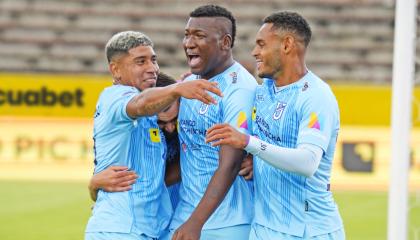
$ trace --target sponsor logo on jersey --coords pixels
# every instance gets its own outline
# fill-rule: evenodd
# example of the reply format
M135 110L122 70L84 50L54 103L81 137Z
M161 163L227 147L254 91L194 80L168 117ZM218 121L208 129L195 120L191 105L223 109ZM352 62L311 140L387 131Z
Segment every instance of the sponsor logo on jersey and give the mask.
M181 146L182 149L185 153L187 150L187 145L184 143L182 143Z
M245 129L248 129L248 126L246 114L244 111L241 111L239 114L237 121L237 127Z
M233 84L237 83L237 72L234 72L230 73L230 75L232 78L232 82Z
M155 128L150 128L149 131L150 136L150 140L155 143L157 143L161 142L161 139L159 129Z
M320 125L317 114L313 112L312 112L310 116L309 122L308 124L308 128L316 129L320 130Z
M306 91L309 87L308 82L305 82L303 87L302 90L302 91Z

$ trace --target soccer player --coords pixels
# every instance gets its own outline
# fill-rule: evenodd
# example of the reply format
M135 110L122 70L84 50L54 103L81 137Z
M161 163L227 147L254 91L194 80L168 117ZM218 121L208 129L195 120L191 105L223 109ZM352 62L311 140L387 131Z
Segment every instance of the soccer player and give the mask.
M157 122L160 129L164 136L165 141L161 143L165 146L166 168L165 181L167 185L173 209L177 206L179 192L178 194L180 177L179 162L179 144L176 126L179 105L179 101L176 101L157 114ZM125 166L112 166L92 176L89 186L92 200L96 202L96 196L99 189L109 192L118 192L131 190L131 185L135 183L138 177L136 173ZM157 78L156 87L165 87L169 85L177 83L175 79L165 73L159 72ZM247 172L248 176L253 173Z
M256 59L258 74L265 82L257 88L256 93L253 118L253 136L241 133L226 124L216 125L209 129L206 141L215 146L228 144L239 149L244 149L254 155L255 217L251 230L250 239L272 240L283 239L345 239L343 224L337 207L330 191L330 177L333 158L339 127L339 111L337 102L329 86L305 66L305 55L311 36L311 30L306 20L297 13L289 12L279 12L266 17L256 37L256 45L252 53Z
M177 130L176 127L179 105L179 101L175 101L168 107L161 112L157 114L158 119L157 121L160 129L163 133L165 137L166 149L166 169L165 180L169 193L173 209L175 209L179 200L179 189L180 173L179 160L180 150ZM135 183L138 176L135 172L123 166L112 166L92 176L89 186L92 200L96 202L96 196L99 189L110 192L126 191L131 190L131 185ZM239 174L247 180L252 179L253 174L252 163L252 159L248 156L243 160ZM163 73L159 72L156 83L156 87L164 87L176 83L176 80L170 76Z
M184 82L161 88L154 88L159 68L157 63L152 41L145 34L129 31L116 34L109 40L106 46L106 54L112 76L115 84L102 92L98 100L94 117L94 130L95 174L110 166L126 166L139 174L142 178L135 183L130 191L111 193L99 190L96 203L86 229L85 239L151 239L158 238L166 229L172 214L172 208L166 187L163 180L165 168L164 149L155 114L159 112L181 97L190 98L196 98L206 104L215 103L214 99L208 92L221 96L220 91L215 84L202 79L194 81Z
M178 120L178 131L181 148L181 171L182 179L180 189L180 200L176 209L170 225L172 240L195 239L222 239L227 240L248 239L250 226L253 216L253 194L252 183L246 180L238 174L244 154L242 149L236 149L227 145L213 147L205 143L206 130L214 124L223 122L231 125L243 132L247 133L251 123L251 111L257 83L254 77L241 65L234 60L232 54L236 29L235 20L231 13L223 7L212 5L200 6L190 13L190 17L185 28L183 45L192 75L183 82L187 82L197 78L204 78L211 82L217 82L219 87L223 94L223 99L216 96L217 104L209 106L202 104L198 101L181 98Z

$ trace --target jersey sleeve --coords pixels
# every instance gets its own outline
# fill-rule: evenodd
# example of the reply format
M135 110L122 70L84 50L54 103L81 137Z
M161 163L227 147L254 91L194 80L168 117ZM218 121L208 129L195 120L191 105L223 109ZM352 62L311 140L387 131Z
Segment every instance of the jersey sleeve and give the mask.
M320 147L324 152L327 150L332 133L335 129L337 127L335 123L338 117L338 112L333 101L330 97L322 96L323 95L318 93L316 94L312 93L308 95L310 96L305 96L302 103L301 108L301 116L299 126L299 131L298 136L297 145L305 143L312 144Z
M255 91L250 89L242 88L236 88L227 93L222 99L223 107L223 119L224 123L228 123L234 127L238 130L243 133L249 134L252 129L252 121L251 119L252 115L252 111L254 103Z
M110 121L116 123L131 121L134 120L129 116L128 116L126 108L128 103L132 98L138 94L139 93L131 89L119 89L118 91L114 91L116 92L110 96L109 103L109 113Z

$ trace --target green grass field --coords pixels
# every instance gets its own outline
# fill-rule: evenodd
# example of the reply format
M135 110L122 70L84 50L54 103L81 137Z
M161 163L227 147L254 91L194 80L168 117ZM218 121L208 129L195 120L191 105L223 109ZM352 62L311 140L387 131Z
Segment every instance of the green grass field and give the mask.
M3 181L0 184L0 240L51 240L55 239L66 240L83 239L83 232L90 213L91 203L88 198L86 183L71 183L31 182ZM343 192L339 191L335 193L335 198L339 206L345 224L347 239L352 240L382 240L386 239L387 194L375 192ZM420 205L410 210L411 218L410 239L416 240L414 231L417 227L420 235ZM410 202L414 204L415 200L413 195Z

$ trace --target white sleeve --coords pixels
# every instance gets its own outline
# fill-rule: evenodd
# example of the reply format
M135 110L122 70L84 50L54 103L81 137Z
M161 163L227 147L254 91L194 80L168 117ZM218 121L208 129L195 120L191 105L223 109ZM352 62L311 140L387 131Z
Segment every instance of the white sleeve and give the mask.
M323 154L323 151L321 147L311 144L299 144L296 149L282 147L267 143L255 137L250 136L249 142L245 149L248 152L258 157L271 165L276 168L285 171L296 173L307 177L311 177L317 170Z

